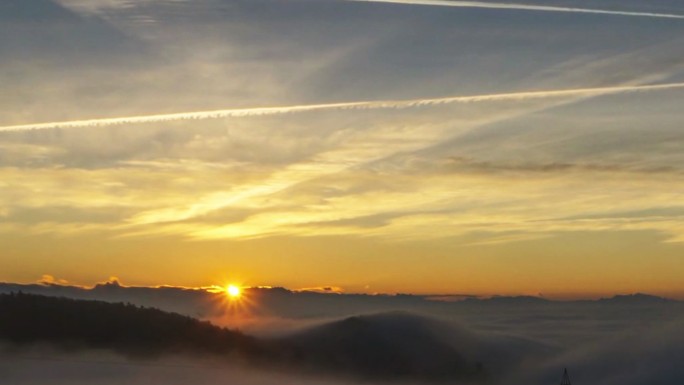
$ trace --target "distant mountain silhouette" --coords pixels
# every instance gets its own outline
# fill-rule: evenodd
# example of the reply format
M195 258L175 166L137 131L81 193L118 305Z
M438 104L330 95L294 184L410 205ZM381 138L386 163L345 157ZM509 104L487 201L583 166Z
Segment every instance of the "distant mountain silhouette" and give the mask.
M603 298L598 301L602 303L631 304L651 304L668 303L672 303L679 302L674 300L652 295L640 293L634 293L636 294L624 295L617 295L610 298Z
M343 317L352 314L361 314L400 310L423 313L441 313L456 309L466 310L476 308L494 309L500 307L514 308L521 306L556 308L579 305L621 303L630 306L639 306L660 303L668 303L672 305L684 305L684 302L643 294L628 295L595 300L556 301L534 296L495 296L488 298L480 298L461 296L462 300L454 301L444 300L445 296L426 295L348 294L294 291L279 287L267 288L244 288L244 295L260 305L250 310L252 315L291 318ZM0 283L0 294L20 291L33 294L113 302L128 302L138 305L157 308L198 318L207 318L223 315L225 309L217 306L217 295L202 289L163 286L159 287L144 287L124 286L115 281L101 284L88 288L48 283L32 284Z
M471 303L492 304L496 305L501 304L520 305L535 304L545 304L553 302L544 298L532 296L494 296L492 297L483 299L475 298L468 298L463 301L465 303Z

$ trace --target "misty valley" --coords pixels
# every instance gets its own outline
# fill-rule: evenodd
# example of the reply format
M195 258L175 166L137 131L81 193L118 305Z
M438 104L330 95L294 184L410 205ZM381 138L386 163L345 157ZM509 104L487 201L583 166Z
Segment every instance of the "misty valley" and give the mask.
M246 288L243 295L264 304L249 310L226 306L225 294L178 288L123 287L116 281L88 288L53 285L0 285L0 333L3 359L0 372L11 383L26 384L44 381L55 383L182 383L189 378L230 383L274 384L282 381L302 383L442 383L457 384L558 383L563 369L569 367L574 383L611 384L618 380L628 384L658 383L683 376L677 361L684 352L682 339L684 303L646 295L625 296L593 301L550 301L533 297L496 297L488 299L467 298L454 301L417 296L352 295L290 291L282 288ZM247 311L253 319L239 328L221 326L220 321L246 317ZM179 314L204 314L202 320ZM378 312L365 312L370 303Z

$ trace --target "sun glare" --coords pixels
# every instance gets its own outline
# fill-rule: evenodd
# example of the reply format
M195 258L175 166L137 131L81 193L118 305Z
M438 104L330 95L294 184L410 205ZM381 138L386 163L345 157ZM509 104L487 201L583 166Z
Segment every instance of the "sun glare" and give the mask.
M239 298L241 294L241 290L238 286L230 284L226 289L226 292L229 297L232 298Z

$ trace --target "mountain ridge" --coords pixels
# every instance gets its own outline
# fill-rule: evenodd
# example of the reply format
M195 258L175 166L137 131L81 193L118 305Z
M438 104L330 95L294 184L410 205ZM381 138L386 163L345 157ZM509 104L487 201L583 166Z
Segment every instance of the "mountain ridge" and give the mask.
M475 381L486 377L486 364L473 362L455 347L441 340L431 331L430 319L405 313L387 313L378 315L350 317L301 332L285 338L258 338L185 316L126 303L110 303L102 301L80 300L20 293L0 294L0 340L18 348L46 344L68 351L91 349L110 350L130 358L150 359L172 354L209 355L226 358L226 364L238 363L281 370L323 375L327 374L373 380L407 379L444 382L467 379Z

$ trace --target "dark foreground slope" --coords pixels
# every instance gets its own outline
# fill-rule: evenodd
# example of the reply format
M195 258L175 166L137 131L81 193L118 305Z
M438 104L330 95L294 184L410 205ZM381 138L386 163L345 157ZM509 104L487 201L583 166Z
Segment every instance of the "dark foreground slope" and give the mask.
M109 349L128 355L154 355L183 352L238 355L255 359L266 352L256 339L238 332L217 327L209 323L176 314L129 304L67 299L19 293L0 295L0 339L16 345L23 345L35 343L49 343L69 349L88 348Z

